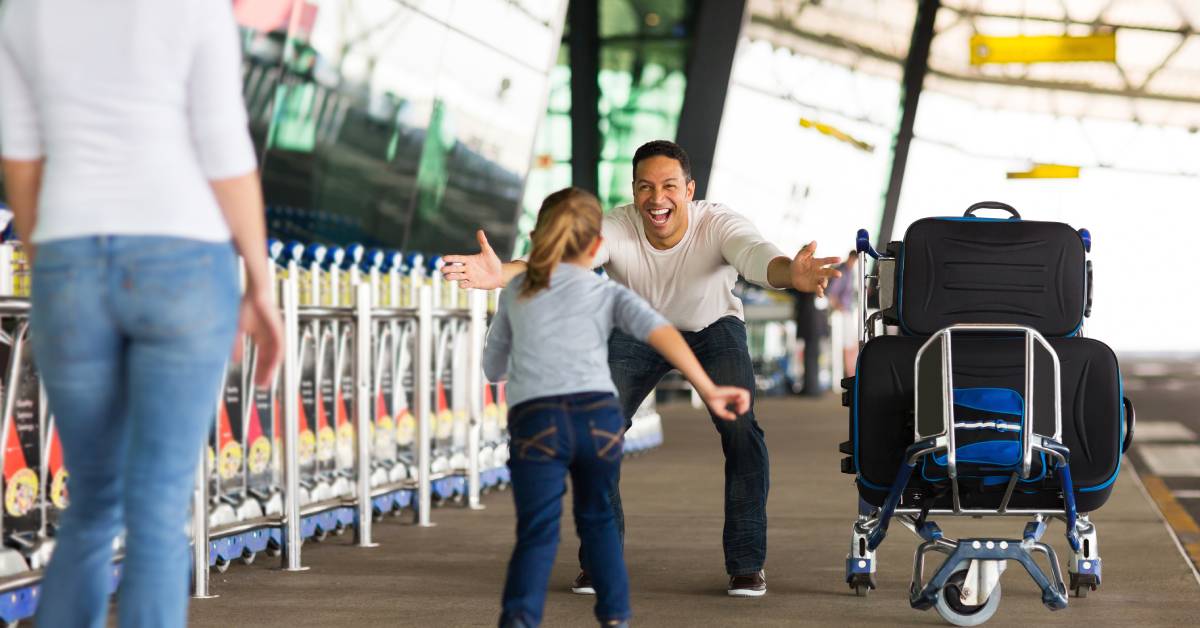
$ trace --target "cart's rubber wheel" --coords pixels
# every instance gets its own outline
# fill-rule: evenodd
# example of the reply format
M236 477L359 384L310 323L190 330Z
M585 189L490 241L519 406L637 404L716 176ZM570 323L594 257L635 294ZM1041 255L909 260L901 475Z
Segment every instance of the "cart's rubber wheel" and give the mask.
M224 573L228 570L231 562L220 557L215 559L215 567L218 573Z
M1074 588L1073 593L1073 597L1080 598L1088 598L1088 593L1092 590L1090 585L1081 585Z
M240 560L245 565L249 565L253 564L258 554L246 548L243 553Z
M867 597L869 593L870 589L869 585L865 583L859 583L854 586L855 595L859 597Z
M267 555L271 557L277 557L282 555L282 549L281 545L277 543L274 539L270 539L268 543L266 551Z
M312 538L315 542L323 542L328 538L329 532L322 527L318 526L314 531Z
M968 572L965 567L952 574L940 592L935 607L940 616L950 624L958 626L978 626L989 620L997 610L1001 599L1001 586L998 582L984 604L976 605L964 605L961 601L961 588Z

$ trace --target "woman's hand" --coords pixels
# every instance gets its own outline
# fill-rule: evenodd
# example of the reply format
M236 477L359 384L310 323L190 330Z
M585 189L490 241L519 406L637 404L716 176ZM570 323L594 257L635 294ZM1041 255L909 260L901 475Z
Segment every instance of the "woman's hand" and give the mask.
M263 290L245 292L240 305L238 327L233 360L240 361L245 335L249 335L257 350L254 385L261 387L268 386L273 380L277 367L282 359L284 348L284 335L281 317L270 292Z

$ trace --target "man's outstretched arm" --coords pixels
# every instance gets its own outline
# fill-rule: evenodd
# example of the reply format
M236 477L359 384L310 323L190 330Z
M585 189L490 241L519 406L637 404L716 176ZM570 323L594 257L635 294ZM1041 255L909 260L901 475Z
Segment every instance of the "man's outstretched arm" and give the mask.
M459 282L460 288L492 289L505 287L511 279L525 271L526 263L520 260L502 263L488 242L485 233L478 229L477 234L480 250L479 254L469 255L448 255L443 258L446 264L443 270L443 277L448 280Z

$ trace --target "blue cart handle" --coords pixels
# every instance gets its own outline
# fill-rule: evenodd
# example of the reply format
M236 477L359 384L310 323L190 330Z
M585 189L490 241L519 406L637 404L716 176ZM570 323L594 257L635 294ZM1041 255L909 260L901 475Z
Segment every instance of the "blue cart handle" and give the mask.
M879 259L880 255L871 245L868 231L865 229L859 229L856 236L856 250L861 253L865 253L875 259Z

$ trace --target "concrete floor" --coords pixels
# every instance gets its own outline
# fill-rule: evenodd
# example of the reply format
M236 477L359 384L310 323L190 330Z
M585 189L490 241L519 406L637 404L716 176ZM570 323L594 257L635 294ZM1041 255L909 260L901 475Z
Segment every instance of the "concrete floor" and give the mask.
M944 625L935 612L911 610L906 596L916 538L898 525L880 551L879 591L857 599L843 583L843 567L856 500L851 476L839 474L837 444L847 434L845 412L831 397L823 400L764 400L757 408L772 456L768 574L769 594L759 599L728 599L720 543L722 520L722 458L718 439L706 416L686 406L662 406L667 443L658 451L625 462L623 492L627 517L627 553L636 626L755 626ZM192 626L495 626L507 558L513 545L514 514L508 492L486 495L482 513L449 506L432 512L437 527L423 530L390 518L374 528L381 547L368 550L347 546L349 538L305 545L303 559L310 572L282 573L264 557L252 566L235 565L225 574L213 574L212 589L220 598L192 602ZM1014 565L1003 577L1003 603L989 626L1020 626L1046 622L1093 626L1191 626L1200 618L1200 585L1132 473L1124 471L1108 505L1092 517L1099 528L1105 579L1101 590L1055 614L1042 607L1037 589L1022 569ZM592 598L573 595L566 588L575 573L576 539L568 517L545 611L545 626L590 626ZM957 521L938 519L948 534L1019 536L1023 520ZM1066 559L1061 525L1054 523L1047 538Z

